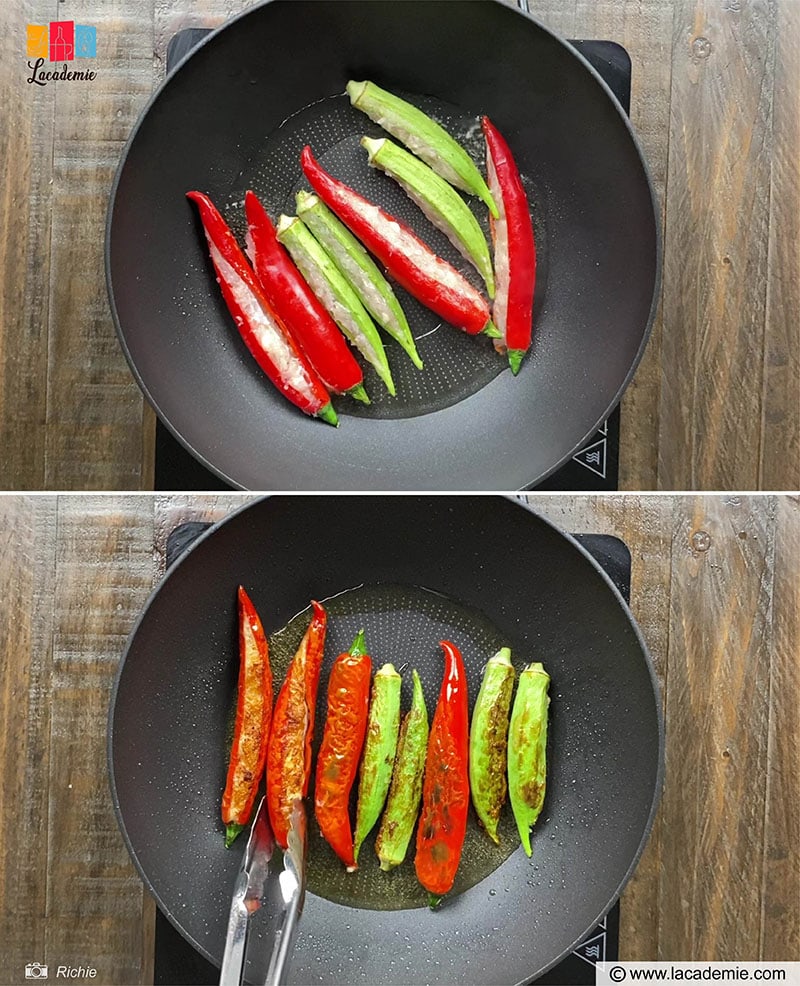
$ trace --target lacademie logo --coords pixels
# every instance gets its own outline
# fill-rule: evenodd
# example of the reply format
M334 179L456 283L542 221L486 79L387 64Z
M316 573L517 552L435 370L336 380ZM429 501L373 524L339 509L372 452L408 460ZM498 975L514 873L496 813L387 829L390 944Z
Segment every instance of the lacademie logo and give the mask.
M76 24L72 21L55 21L45 25L27 24L27 48L28 64L31 74L27 80L29 84L46 85L48 81L93 81L96 77L96 70L71 70L66 63L75 59L96 58L96 27ZM42 71L45 61L63 63L62 70Z

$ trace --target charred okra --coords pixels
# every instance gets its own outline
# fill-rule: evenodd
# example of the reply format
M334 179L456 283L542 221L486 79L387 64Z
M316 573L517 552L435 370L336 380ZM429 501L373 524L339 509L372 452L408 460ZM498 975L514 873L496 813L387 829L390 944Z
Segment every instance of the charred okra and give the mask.
M399 730L401 678L391 663L386 663L376 674L373 682L364 752L360 769L354 847L354 855L357 862L360 846L379 818L389 790L395 758Z
M510 721L508 744L508 768L509 796L523 847L527 855L531 856L530 830L540 814L545 797L546 779L546 755L549 676L541 663L532 663L522 671Z
M400 728L395 765L387 802L375 846L381 869L387 871L403 862L416 822L421 798L429 728L426 708L421 683L415 668L412 672L413 680L413 692L411 709L406 715Z
M488 661L474 708L470 731L469 767L471 796L479 820L492 840L499 845L497 830L500 814L507 795L506 769L509 716L515 673L510 660L510 648L503 648Z

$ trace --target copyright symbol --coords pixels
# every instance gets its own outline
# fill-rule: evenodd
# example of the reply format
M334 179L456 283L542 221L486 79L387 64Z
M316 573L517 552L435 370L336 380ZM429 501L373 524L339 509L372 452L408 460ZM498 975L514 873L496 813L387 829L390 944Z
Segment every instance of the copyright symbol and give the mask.
M626 970L620 966L613 966L609 971L609 976L613 982L621 982L625 980L626 976Z

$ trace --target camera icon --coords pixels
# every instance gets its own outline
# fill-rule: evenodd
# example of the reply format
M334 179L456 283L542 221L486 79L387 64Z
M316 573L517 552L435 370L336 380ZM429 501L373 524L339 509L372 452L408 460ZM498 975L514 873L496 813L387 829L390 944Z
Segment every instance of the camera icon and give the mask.
M25 979L48 979L48 966L36 962L25 965Z

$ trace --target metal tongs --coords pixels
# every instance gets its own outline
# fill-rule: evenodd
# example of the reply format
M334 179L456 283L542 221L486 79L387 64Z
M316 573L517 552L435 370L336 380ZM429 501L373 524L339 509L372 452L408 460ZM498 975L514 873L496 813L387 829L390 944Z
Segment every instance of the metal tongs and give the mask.
M300 800L295 801L288 836L288 848L283 854L282 867L275 858L275 839L269 823L265 798L261 798L254 818L241 866L234 889L220 979L220 986L242 986L247 957L248 930L251 917L263 907L269 916L269 927L272 938L272 950L266 977L263 981L266 986L279 986L286 981L284 975L295 938L305 896L305 882L306 818L304 806Z

